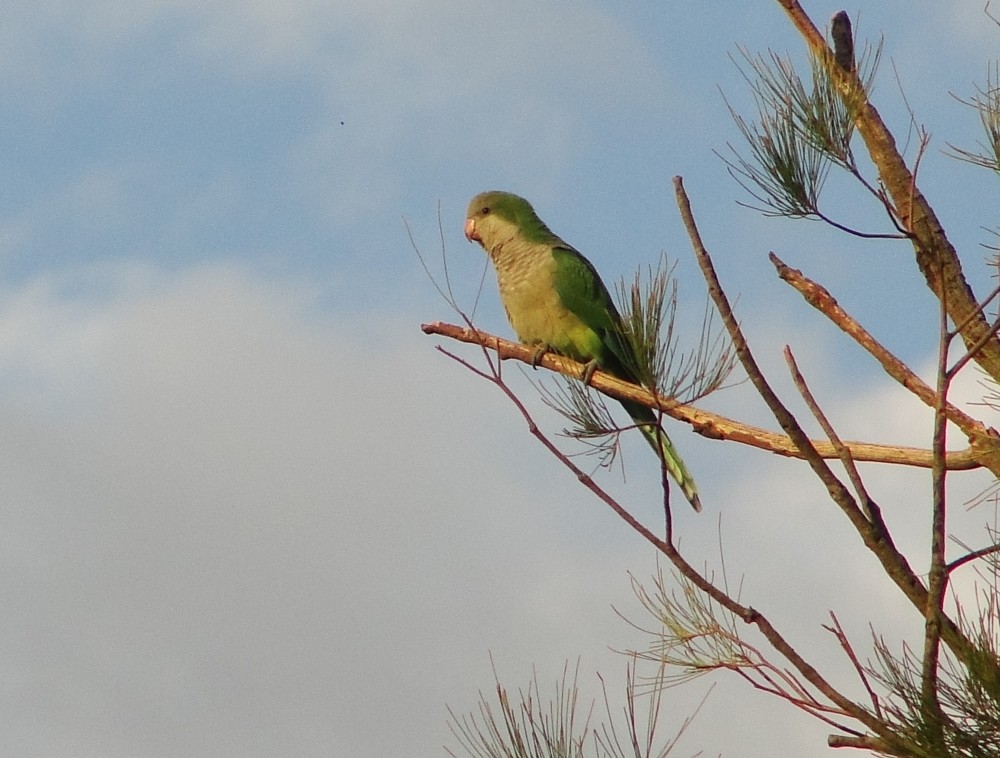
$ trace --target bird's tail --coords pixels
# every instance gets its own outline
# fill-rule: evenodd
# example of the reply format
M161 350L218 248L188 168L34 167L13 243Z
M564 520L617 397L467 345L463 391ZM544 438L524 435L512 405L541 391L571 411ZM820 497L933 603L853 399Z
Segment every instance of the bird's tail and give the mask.
M669 473L677 483L696 512L701 512L701 505L696 484L667 434L658 426L656 414L652 410L642 405L626 402L622 402L623 406L643 433L647 440L653 448L662 458Z

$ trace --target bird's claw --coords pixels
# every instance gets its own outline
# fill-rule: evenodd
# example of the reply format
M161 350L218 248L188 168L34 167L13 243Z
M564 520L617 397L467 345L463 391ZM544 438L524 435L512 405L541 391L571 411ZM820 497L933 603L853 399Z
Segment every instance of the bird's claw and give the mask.
M537 346L535 351L532 356L531 363L532 367L536 369L538 366L541 359L549 350L549 346L545 344Z
M596 359L589 361L585 366L581 378L582 382L586 385L590 385L591 380L594 373L598 366L597 360Z

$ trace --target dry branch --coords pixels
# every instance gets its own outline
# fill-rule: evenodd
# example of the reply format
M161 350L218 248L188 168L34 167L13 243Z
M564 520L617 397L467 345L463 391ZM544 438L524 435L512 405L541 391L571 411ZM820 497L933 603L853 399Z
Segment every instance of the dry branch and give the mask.
M488 359L489 369L479 368L453 354L445 352L450 357L476 374L497 386L515 406L527 423L531 434L589 490L670 561L681 575L718 604L747 624L755 627L778 653L783 656L805 681L835 705L839 712L858 721L877 735L887 740L893 739L892 732L864 707L852 701L829 683L784 637L765 615L752 607L741 603L692 566L669 538L661 539L637 519L591 477L583 471L541 431L524 405L502 378L500 364ZM496 349L502 360L501 341L494 337L489 337L495 344L483 341L484 335L474 330L469 331L477 338L469 340L483 346L484 351L490 348ZM429 325L423 325L424 333L438 333ZM664 496L669 491L664 481Z
M595 371L590 382L592 387L613 398L632 400L654 409L662 410L664 414L691 425L693 430L706 438L733 441L786 457L803 458L803 453L788 436L737 421L716 413L656 397L646 389L626 382L601 371ZM533 347L509 341L481 331L441 322L421 324L422 331L494 350L501 360L516 360L531 366L536 351ZM886 445L845 440L845 444L855 462L872 462L930 468L933 462L932 451L914 447ZM538 362L538 366L578 380L585 369L582 364L554 353L546 353ZM949 470L968 470L980 467L971 449L948 453L946 460ZM840 456L832 443L817 440L811 443L822 458L836 459Z
M886 573L897 585L912 604L922 612L928 607L928 590L881 523L869 519L844 485L833 473L804 432L796 418L776 395L754 359L715 270L711 257L701 238L682 179L678 176L673 179L677 203L695 255L724 325L729 333L735 350L751 381L779 423L802 453L803 457L826 488L831 499L849 519L868 549L877 557ZM969 665L977 653L974 644L950 618L940 618L942 637L958 658ZM937 456L932 456L935 465L940 465L942 454L940 450Z
M772 253L769 257L780 277L800 293L807 302L829 318L832 322L875 358L889 375L929 407L934 408L937 402L935 389L924 382L903 362L877 341L866 329L844 310L826 288L805 276L801 271L790 267ZM994 431L950 403L945 403L946 416L972 441L987 437L993 446L1000 444L1000 439Z

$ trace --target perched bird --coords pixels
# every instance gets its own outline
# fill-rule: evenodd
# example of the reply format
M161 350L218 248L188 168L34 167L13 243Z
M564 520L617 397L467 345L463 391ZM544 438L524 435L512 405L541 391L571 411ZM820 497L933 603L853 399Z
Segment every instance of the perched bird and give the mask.
M637 383L633 350L621 333L621 317L606 287L592 265L586 258L548 229L527 200L511 193L492 191L479 194L470 202L465 223L465 237L481 245L491 258L496 271L501 299L512 327L522 343L537 346L536 361L547 349L589 365L584 380L597 368L628 382ZM661 451L666 467L696 511L702 509L696 485L667 435L658 427L656 414L650 409L637 403L619 401L656 451Z

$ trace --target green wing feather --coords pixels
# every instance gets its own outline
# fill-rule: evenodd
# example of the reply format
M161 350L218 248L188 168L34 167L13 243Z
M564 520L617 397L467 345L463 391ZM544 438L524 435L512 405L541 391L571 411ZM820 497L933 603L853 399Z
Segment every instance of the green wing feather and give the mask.
M610 294L593 265L572 247L562 243L553 246L552 253L555 263L553 278L555 288L564 306L581 320L589 333L570 340L563 351L584 362L595 360L601 369L619 378L637 384L636 359L631 348L621 330L621 317ZM661 456L667 469L696 511L702 510L695 483L669 437L659 426L656 413L643 405L627 401L619 401L643 433L648 442Z
M596 338L595 349L589 354L579 356L583 361L596 360L599 368L627 381L635 382L634 358L621 332L621 318L610 294L593 265L583 255L564 243L552 248L553 257L555 261L554 286L564 306L580 319Z

